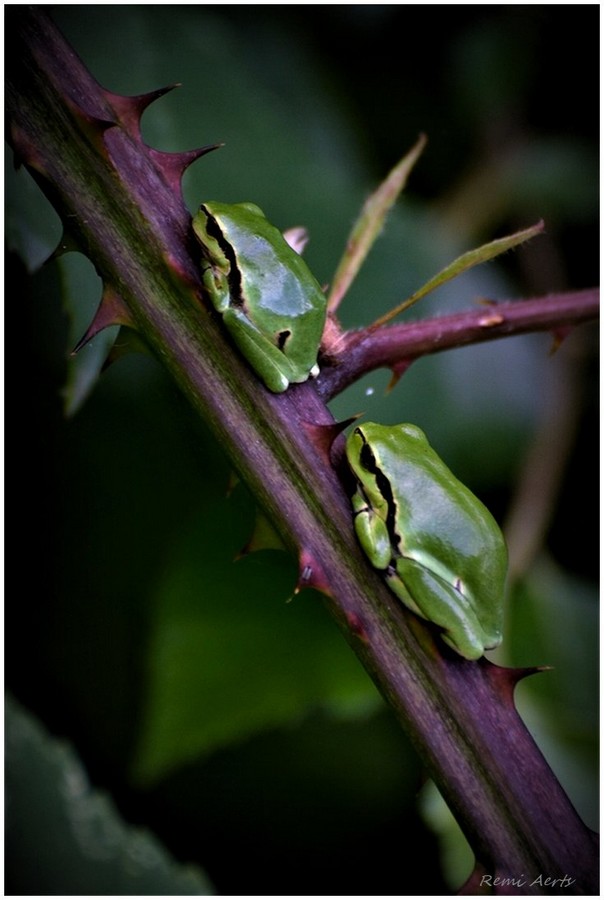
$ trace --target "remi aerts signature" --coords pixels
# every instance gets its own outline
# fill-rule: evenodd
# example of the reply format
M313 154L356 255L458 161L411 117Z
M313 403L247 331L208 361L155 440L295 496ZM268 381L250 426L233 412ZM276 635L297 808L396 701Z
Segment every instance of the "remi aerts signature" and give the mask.
M510 877L486 875L481 876L480 882L480 886L518 887L533 886L564 888L569 888L577 881L569 875L565 875L561 877L551 877L541 874L530 879L523 874L517 877Z

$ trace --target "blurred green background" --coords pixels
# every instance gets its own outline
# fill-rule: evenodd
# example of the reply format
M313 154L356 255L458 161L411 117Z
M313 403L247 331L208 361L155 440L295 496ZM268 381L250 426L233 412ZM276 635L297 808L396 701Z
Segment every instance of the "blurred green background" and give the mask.
M233 560L249 536L255 509L243 485L228 495L229 462L155 360L141 356L121 359L95 382L106 344L101 336L74 361L68 355L99 302L100 286L90 262L74 253L41 267L60 236L60 223L25 171L7 170L7 383L9 508L25 545L15 557L6 597L7 761L6 893L217 893L234 895L439 894L469 875L470 859L424 787L425 772L411 747L313 592L287 603L297 578L293 561L275 550ZM165 151L226 142L185 174L184 193L190 211L205 199L256 201L279 228L305 224L312 238L304 256L321 282L329 282L360 204L422 131L430 142L382 236L340 310L344 326L359 326L396 304L464 249L545 218L548 234L496 263L465 276L413 309L412 318L468 308L480 298L511 299L598 284L598 6L377 6L57 6L51 15L102 86L131 96L179 81L181 87L149 108L142 123L146 142ZM578 328L553 356L551 335L525 336L422 359L388 395L388 372L373 373L333 402L334 415L419 423L448 463L506 524L517 575L508 600L505 638L498 662L554 668L520 686L516 696L526 722L584 819L596 827L598 468L597 328ZM523 487L551 469L559 475L535 491L547 508L539 530L539 505ZM42 835L53 835L53 852L31 865Z

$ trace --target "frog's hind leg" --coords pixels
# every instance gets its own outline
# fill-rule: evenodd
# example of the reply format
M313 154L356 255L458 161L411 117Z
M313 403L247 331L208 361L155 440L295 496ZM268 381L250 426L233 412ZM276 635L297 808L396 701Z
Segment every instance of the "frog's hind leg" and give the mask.
M402 557L397 560L396 573L387 577L387 582L392 591L416 614L438 626L442 631L442 639L466 659L477 659L483 655L484 648L493 645L483 631L471 601L453 586L418 562L408 558Z
M261 379L272 392L280 393L286 390L293 378L293 373L288 359L278 347L271 344L267 338L241 310L231 307L223 314L223 321L238 348Z

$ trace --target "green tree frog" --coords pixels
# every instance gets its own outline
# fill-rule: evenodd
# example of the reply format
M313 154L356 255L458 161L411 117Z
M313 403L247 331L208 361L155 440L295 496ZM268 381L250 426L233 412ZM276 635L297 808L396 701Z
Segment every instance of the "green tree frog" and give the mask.
M423 432L411 423L391 426L368 423L354 429L347 440L346 456L356 482L356 489L351 499L356 535L372 565L383 572L389 588L413 612L439 627L443 640L464 658L476 659L501 642L503 605L507 567L507 550L499 527L487 509L451 472L429 444Z
M251 203L229 204L209 202L202 204L193 221L193 229L202 249L202 281L210 301L221 314L226 327L242 354L270 390L276 393L285 391L291 382L302 382L318 374L317 355L326 317L326 297L304 261L289 245L277 228L270 224L259 207Z

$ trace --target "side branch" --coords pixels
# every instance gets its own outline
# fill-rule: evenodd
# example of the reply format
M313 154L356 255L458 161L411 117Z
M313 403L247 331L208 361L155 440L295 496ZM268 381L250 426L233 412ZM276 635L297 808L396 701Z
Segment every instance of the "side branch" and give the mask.
M364 374L381 367L402 368L422 356L453 348L514 335L538 331L551 331L563 337L567 330L578 324L596 320L599 313L599 289L593 288L522 301L509 302L482 307L461 313L391 326L373 330L369 328L347 333L327 361L318 380L318 389L324 400L331 399Z

